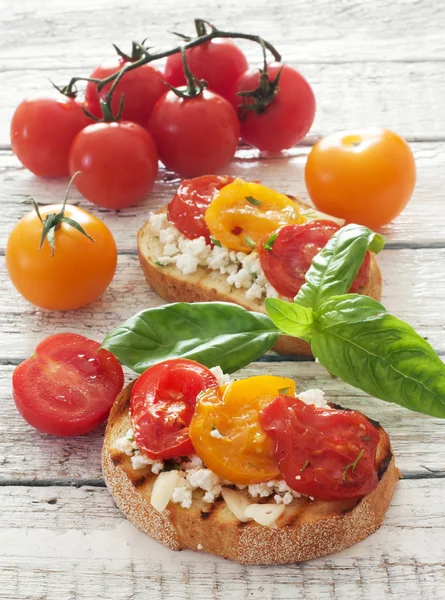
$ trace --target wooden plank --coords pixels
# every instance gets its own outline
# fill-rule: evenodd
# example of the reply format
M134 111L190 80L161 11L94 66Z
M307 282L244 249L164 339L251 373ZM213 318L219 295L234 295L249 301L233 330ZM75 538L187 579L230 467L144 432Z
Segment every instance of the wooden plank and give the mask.
M432 480L422 481L400 481L382 527L369 538L339 554L301 564L276 567L246 567L201 553L186 551L175 553L161 546L133 527L114 506L107 490L87 487L75 490L64 488L4 488L0 490L0 538L2 542L2 557L0 561L0 599L26 598L32 600L128 600L172 598L176 600L245 599L249 598L307 600L401 599L407 597L432 600L442 600L445 590L443 495L445 491L445 480Z
M417 184L413 197L403 213L390 225L382 229L389 247L444 246L445 214L443 207L443 191L445 187L445 142L430 143L415 143L411 145L416 159L418 174ZM0 251L4 251L9 233L18 219L31 209L30 204L21 204L31 196L43 204L61 202L67 183L66 179L49 180L35 177L20 166L16 158L7 150L0 153L0 201L2 208L2 218L0 222ZM167 204L174 195L180 181L162 168L151 195L138 205L118 212L102 209L88 202L73 188L70 199L105 221L114 235L120 252L136 252L136 233L148 217L149 212ZM300 196L308 201L304 180L304 167L309 148L298 148L289 152L289 156L278 159L259 158L255 150L240 149L227 170L230 174L251 180L260 179L267 185L283 192Z
M239 372L239 377L268 373L293 377L297 383L297 389L301 391L316 387L323 389L331 400L341 405L362 411L370 417L380 421L390 435L398 466L406 477L445 476L445 421L416 413L409 413L400 407L374 399L336 379L331 378L321 366L312 362L281 362L277 363L256 363ZM41 434L27 425L18 413L12 400L11 387L12 366L0 366L0 440L0 481L4 484L23 481L54 482L61 484L76 484L89 481L98 483L102 481L100 455L103 433L103 428L84 437L76 438L55 438Z
M416 61L429 59L440 60L445 58L445 45L443 33L444 6L439 2L426 2L420 8L418 2L400 0L389 3L384 0L369 2L332 2L328 0L313 0L310 11L305 0L276 0L272 12L269 0L255 0L255 11L250 4L233 0L221 0L217 7L211 7L206 0L197 0L181 5L181 11L174 0L127 5L120 0L96 0L92 11L89 0L77 0L75 4L61 0L50 0L37 4L29 0L11 6L6 0L2 0L6 22L0 40L0 65L7 69L28 67L39 68L50 66L93 66L111 51L111 41L123 46L134 39L141 40L146 37L150 45L168 47L176 40L167 31L180 31L193 35L193 21L195 17L207 18L220 28L259 34L276 45L285 57L296 59L301 62L314 61L330 62L386 60ZM246 44L245 49L250 58L258 57L258 51L254 44ZM20 45L16 42L20 30Z
M3 336L0 352L0 360L20 360L29 355L42 338L56 331L75 331L100 340L111 330L138 311L162 304L162 300L145 281L137 256L120 254L117 272L111 285L102 297L91 305L77 311L59 312L42 311L28 303L14 291L3 263L0 269L0 285L3 292L0 296L0 330ZM438 266L445 262L445 249L405 249L383 251L379 257L384 282L382 301L387 310L410 323L422 336L426 337L438 353L445 354L445 345L443 317L443 299L445 295L445 279Z
M306 63L299 68L313 87L317 102L317 111L311 135L324 135L333 131L368 126L375 124L393 129L402 135L411 139L434 139L445 136L445 117L441 102L445 92L442 62L402 63L386 63L377 62L332 64ZM19 101L28 96L41 93L53 93L48 78L59 85L67 83L73 75L89 75L88 69L65 69L7 70L0 72L0 84L4 92L0 109L0 144L8 144L10 120ZM430 109L425 111L425 102ZM289 61L296 67L295 61Z

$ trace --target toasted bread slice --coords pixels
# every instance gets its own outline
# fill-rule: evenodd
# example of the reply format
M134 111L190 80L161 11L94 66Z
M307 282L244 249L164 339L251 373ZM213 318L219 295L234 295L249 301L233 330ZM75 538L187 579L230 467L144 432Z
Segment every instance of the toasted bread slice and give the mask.
M161 252L161 244L152 231L147 221L138 233L138 248L139 260L148 282L161 297L172 302L204 302L215 301L232 302L252 311L265 313L264 300L254 299L247 299L243 289L232 289L226 280L225 276L201 266L192 274L184 275L175 265L159 266L155 264ZM303 340L298 338L282 335L273 349L280 354L312 357L309 344ZM360 292L377 300L381 298L382 280L381 273L374 255L371 253L370 276L367 284ZM294 199L303 209L311 208L299 200ZM165 207L158 212L166 211Z
M151 493L156 476L151 471L149 466L136 471L132 467L130 457L116 449L114 445L117 439L124 436L130 427L129 409L132 384L122 391L113 406L106 431L102 455L103 471L106 483L117 505L132 523L159 542L173 550L198 549L246 564L277 564L303 561L340 551L365 538L379 527L390 502L399 474L394 461L388 436L378 423L374 423L380 431L380 441L377 451L377 465L379 476L379 484L373 492L363 498L331 502L310 499L305 497L294 499L273 527L266 527L254 522L240 522L228 508L222 497L211 504L203 502L201 490L194 491L192 507L187 509L171 502L162 513L157 512L150 503Z

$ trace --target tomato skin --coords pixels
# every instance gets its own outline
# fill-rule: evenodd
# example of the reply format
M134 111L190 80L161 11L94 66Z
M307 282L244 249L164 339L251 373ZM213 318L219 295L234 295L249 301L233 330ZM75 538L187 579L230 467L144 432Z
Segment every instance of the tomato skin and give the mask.
M166 167L184 177L189 178L215 172L225 166L233 157L237 147L239 135L239 123L233 107L222 97L205 89L199 96L190 98L180 98L171 90L157 102L150 117L148 129L152 134L159 152L159 157Z
M265 248L266 237L260 245L260 258L261 266L269 282L279 294L288 298L295 297L305 282L305 276L315 255L325 246L332 235L340 229L339 225L329 220L315 220L299 225L289 225L282 228L279 232L277 237L270 250ZM353 293L358 293L368 283L370 267L370 255L367 251L365 258L349 291Z
M208 389L199 395L190 428L190 435L196 452L206 466L220 477L234 483L247 485L275 479L280 476L274 453L274 446L271 439L267 436L261 427L258 418L260 409L275 399L282 389L286 389L287 393L295 393L295 383L291 379L266 375L239 380L217 388ZM215 437L211 434L215 428L221 436Z
M376 466L376 452L380 437L380 433L363 414L349 410L331 410L306 404L297 398L281 395L259 412L259 420L262 427L275 443L275 455L282 475L288 486L300 493L325 501L331 501L362 496L374 490L378 484L378 476Z
M70 174L80 171L74 182L77 189L88 200L100 206L111 209L118 209L130 206L142 200L152 189L158 171L157 152L153 139L147 131L135 123L123 121L108 123L97 123L88 127L79 133L72 145L69 157Z
M210 370L196 362L186 359L174 359L161 362L151 367L140 376L132 390L130 405L130 413L134 431L135 440L139 448L152 459L164 459L190 455L194 452L193 446L189 436L189 425L193 415L197 397L200 392L218 385L216 377Z
M151 65L147 64L127 72L118 83L113 93L111 105L113 116L118 113L121 97L124 96L124 106L121 118L126 121L134 122L145 128L153 107L159 98L169 90L162 80L162 73ZM113 82L104 86L98 94L96 85L92 82L88 82L85 89L85 100L89 111L95 116L101 119L102 113L99 102L99 97L104 100ZM99 66L91 73L90 78L104 79L120 70L130 62L122 59L109 62Z
M115 399L122 389L124 382L123 370L116 358L106 350L99 350L101 344L77 334L63 333L50 336L38 345L33 356L21 363L14 371L12 380L14 401L21 415L31 426L44 433L60 436L70 436L83 435L94 429L105 420Z
M10 130L12 150L24 167L36 175L44 177L60 177L69 175L68 160L69 150L72 142L77 134L93 121L84 114L81 103L61 95L57 98L32 98L23 100L14 112Z
M117 250L114 238L104 223L89 213L76 206L66 205L65 216L78 222L94 240L94 243L84 235L66 223L62 223L55 233L55 254L51 257L51 249L47 238L39 251L42 226L34 209L26 214L15 226L9 237L6 248L6 265L11 281L22 296L35 305L48 310L69 310L79 308L96 300L106 289L113 278L117 263ZM63 205L47 205L39 209L43 219L50 213L58 213Z
M336 133L323 138L314 146L309 154L305 169L305 181L310 197L317 209L337 217L375 229L389 223L403 210L410 198L414 189L416 180L416 169L414 157L407 143L395 133L389 130L378 128L369 128Z
M220 95L226 99L231 100L235 83L240 76L248 69L248 63L244 54L238 46L230 39L214 39L209 42L186 50L187 63L192 74L199 79L205 80L208 84L208 89ZM185 86L186 82L181 53L168 56L165 69L165 80L174 87Z
M279 82L279 91L276 97L266 107L263 113L243 109L244 106L252 103L252 99L236 95L239 92L251 91L258 88L260 80L260 74L258 69L249 69L236 81L232 102L237 109L241 124L241 139L262 151L277 152L292 147L300 141L309 131L315 116L315 99L312 89L306 79L292 67L278 63L272 63L268 66L269 80L273 81L283 66Z
M204 218L205 213L209 205L216 193L226 185L230 184L235 178L226 176L207 175L188 180L183 180L178 189L174 197L168 206L168 218L184 236L190 239L195 239L202 236L206 238L207 243L210 243L210 233Z

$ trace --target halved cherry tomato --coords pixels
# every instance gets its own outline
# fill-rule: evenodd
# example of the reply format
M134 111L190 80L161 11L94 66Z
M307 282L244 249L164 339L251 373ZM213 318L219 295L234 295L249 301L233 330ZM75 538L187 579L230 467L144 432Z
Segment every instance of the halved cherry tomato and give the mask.
M259 422L275 445L275 457L278 462L281 473L288 486L300 493L326 501L357 497L367 494L374 490L378 483L376 464L376 451L380 437L379 432L363 414L349 410L332 410L306 404L297 398L281 395L262 409L259 415Z
M46 177L60 177L69 175L68 157L71 144L78 133L94 122L84 114L81 103L60 94L57 98L32 98L23 100L14 112L10 129L12 151L26 168L36 175Z
M20 413L31 426L44 433L60 436L71 436L82 435L94 429L105 420L115 399L122 389L124 382L123 370L116 358L106 350L100 349L100 344L81 335L69 333L51 335L38 345L33 356L23 362L15 369L12 380L14 400Z
M224 246L233 250L247 252L259 249L259 244L266 236L270 236L277 230L285 225L305 222L304 218L300 215L297 204L285 195L257 183L248 182L237 178L234 182L221 189L210 205L205 214L205 220L212 236Z
M168 206L168 218L184 236L190 239L194 239L203 236L210 244L210 233L204 218L205 213L210 203L218 191L233 181L234 177L224 176L207 175L196 178L182 181L174 197Z
M280 475L274 455L274 446L271 439L262 430L258 418L259 411L272 401L281 393L295 394L295 383L291 379L272 376L256 376L231 383L216 389L212 388L200 394L197 401L195 412L190 427L190 436L195 450L206 466L222 478L238 484L249 484L273 479Z
M401 137L392 131L378 128L371 128L337 133L325 137L313 147L308 157L305 169L305 181L310 196L316 208L331 215L375 229L390 222L403 210L410 198L414 189L416 180L416 167L411 149Z
M216 388L218 384L215 375L207 368L194 361L186 359L174 359L162 362L150 368L141 375L133 388L131 396L130 413L134 431L135 440L140 449L153 459L164 459L189 455L194 451L189 435L189 425L193 415L197 396L201 392L210 388Z
M235 83L248 67L247 59L238 46L231 39L214 39L207 43L186 50L186 56L188 67L196 78L206 80L209 89L219 94L227 100L231 99ZM174 87L186 85L182 57L180 53L176 53L167 58L165 70L165 80Z
M326 220L317 220L298 225L289 225L281 228L275 241L268 244L265 238L260 247L260 262L266 277L279 294L289 298L293 298L305 282L305 276L315 255L325 246L329 239L340 227L336 223ZM351 293L359 293L364 286L368 282L370 266L370 255L368 251L350 290Z
M151 65L146 64L127 72L118 83L113 94L111 106L114 116L118 112L122 95L124 99L124 106L122 114L122 120L134 122L145 128L147 127L149 117L154 106L158 99L169 90L162 80L162 73ZM88 82L85 89L85 99L89 111L98 118L103 117L99 102L99 97L104 100L112 84L106 84L98 95L97 88L94 82ZM130 62L120 58L99 66L91 73L90 78L103 79L119 71Z

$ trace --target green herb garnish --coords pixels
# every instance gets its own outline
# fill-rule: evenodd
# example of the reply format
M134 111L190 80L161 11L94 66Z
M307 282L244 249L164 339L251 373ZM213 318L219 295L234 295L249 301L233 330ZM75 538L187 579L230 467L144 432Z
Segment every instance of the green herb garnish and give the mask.
M278 390L279 394L283 394L284 395L288 393L290 389L290 387L285 387L287 388L282 388Z
M161 267L163 267L168 266L158 261L156 261L155 260L154 265Z
M213 237L210 237L210 239L211 243L215 246L222 247L222 245L220 241Z
M264 249L265 249L269 251L272 249L274 243L278 236L278 233L274 233L264 244Z
M300 470L300 472L302 472L308 467L310 463L309 460L306 460L306 461Z
M256 245L254 241L248 236L245 236L245 241L247 244L251 249L255 249Z
M250 196L246 196L245 199L250 203L256 206L260 206L262 203L262 201L254 198L255 197Z
M255 464L250 461L248 461L248 464L255 468L255 469L259 471L260 470Z
M357 457L355 461L347 465L344 469L342 473L342 477L343 481L347 482L347 473L350 468L352 473L353 473L358 463L362 457L364 453L364 449L362 449Z

